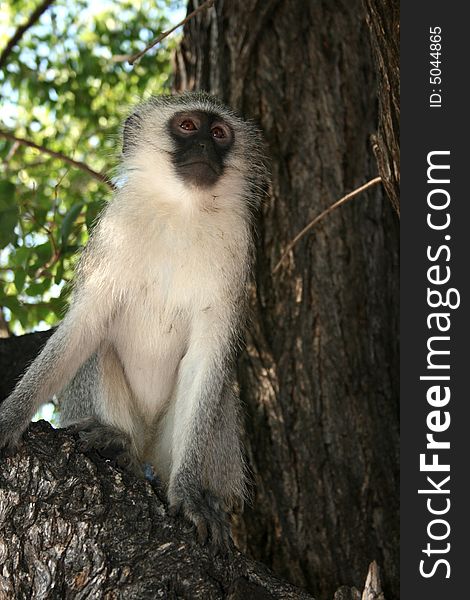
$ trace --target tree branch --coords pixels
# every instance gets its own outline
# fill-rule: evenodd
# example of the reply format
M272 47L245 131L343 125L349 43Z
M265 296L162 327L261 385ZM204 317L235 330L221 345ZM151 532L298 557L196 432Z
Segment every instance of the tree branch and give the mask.
M215 0L206 0L205 2L193 11L184 19L170 29L162 33L149 44L141 51L132 55L117 55L112 59L116 62L121 62L128 61L131 66L140 59L145 54L156 45L171 34L174 31L178 28L184 25L200 12L213 6Z
M52 157L57 158L68 164L69 164L85 172L90 176L114 189L114 185L107 175L96 171L83 162L77 161L59 152L54 151L44 146L35 143L29 140L22 138L20 138L7 131L0 129L0 136L10 140L35 149Z
M26 31L36 23L44 12L45 12L54 1L55 0L45 0L33 11L28 20L23 25L19 26L12 37L9 41L0 55L0 69L3 68L9 55L15 46L21 39Z
M233 547L215 558L209 547L199 544L191 527L180 518L170 517L158 482L151 483L120 469L94 451L83 454L77 436L63 429L53 431L48 423L32 423L15 456L0 459L0 501L2 508L2 598L58 597L54 590L70 590L70 597L111 598L137 598L147 600L158 598L205 598L213 600L233 599L314 600L312 596L282 580L263 566L244 556ZM21 524L17 527L18 516L30 502L34 503L34 517L21 519ZM18 560L24 552L32 554L34 560Z
M286 582L262 565L245 556L232 546L224 553L215 557L209 547L197 543L194 531L184 520L170 516L161 484L138 478L117 466L113 461L92 450L83 453L77 434L63 429L53 430L44 420L30 426L16 452L0 459L0 502L2 506L2 598L56 597L54 589L71 589L72 597L119 597L152 600L158 597L179 598L294 600L315 600L310 594ZM384 600L378 566L371 563L362 600ZM31 342L41 335L37 350L44 345L48 332L38 332L32 335L0 340L0 354L22 342ZM343 586L334 594L334 600L360 600L361 594L357 589ZM34 515L19 519L30 502L34 502ZM35 560L18 560L26 552L33 556Z
M376 177L368 182L344 196L313 219L307 226L302 229L288 245L277 264L271 273L275 274L288 254L301 238L324 217L335 209L348 201L360 193L382 181L381 177Z

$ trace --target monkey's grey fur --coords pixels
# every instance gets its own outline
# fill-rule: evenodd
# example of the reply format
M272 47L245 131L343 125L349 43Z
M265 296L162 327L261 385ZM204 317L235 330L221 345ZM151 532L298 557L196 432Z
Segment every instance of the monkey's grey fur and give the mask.
M0 409L0 446L14 446L40 405L57 393L61 403L61 424L79 429L85 446L116 453L121 464L140 471L142 463L150 463L166 487L171 510L181 512L196 525L201 539L210 536L214 544L225 544L229 535L228 516L243 504L244 472L240 441L238 400L233 391L230 374L243 316L253 253L252 209L257 206L267 180L259 131L207 94L189 94L173 97L154 97L138 106L123 128L122 184L100 218L79 262L72 304L61 324Z

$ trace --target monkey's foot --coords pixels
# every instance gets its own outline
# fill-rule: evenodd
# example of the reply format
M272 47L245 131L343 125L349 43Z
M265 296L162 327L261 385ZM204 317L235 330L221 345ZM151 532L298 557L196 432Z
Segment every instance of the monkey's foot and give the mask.
M114 427L102 423L95 419L91 418L72 424L66 427L79 435L80 443L80 449L85 452L93 450L97 452L100 456L116 463L121 468L133 472L134 474L143 475L143 468L132 449L130 437L124 432Z
M225 552L231 547L232 543L229 515L223 506L223 502L210 491L197 488L196 486L190 484L185 486L171 485L169 492L170 514L174 516L180 513L195 526L200 544L209 543L216 553Z

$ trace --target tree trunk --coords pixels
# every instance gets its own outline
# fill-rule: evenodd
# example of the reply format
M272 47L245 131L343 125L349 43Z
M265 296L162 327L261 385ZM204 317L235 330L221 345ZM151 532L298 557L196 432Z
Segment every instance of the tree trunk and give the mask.
M238 528L238 542L253 556L322 599L330 598L339 584L360 586L367 572L368 563L374 559L383 567L386 597L398 598L398 219L381 188L376 187L328 215L310 234L297 244L276 276L271 273L287 244L311 220L340 197L378 174L369 141L377 126L377 86L364 7L361 1L219 0L214 7L187 23L177 61L176 89L203 89L215 93L240 112L257 120L264 131L272 163L272 188L259 219L256 278L251 300L253 318L246 351L239 362L239 383L246 410L247 452L254 483L252 502Z

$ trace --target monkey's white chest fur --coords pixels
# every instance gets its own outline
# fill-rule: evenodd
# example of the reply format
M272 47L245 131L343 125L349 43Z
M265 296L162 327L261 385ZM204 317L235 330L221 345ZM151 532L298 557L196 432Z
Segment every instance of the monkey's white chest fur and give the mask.
M110 339L122 364L126 378L131 389L136 409L145 422L152 423L170 398L176 384L178 366L185 352L189 337L189 317L181 311L176 311L162 305L154 298L149 297L154 290L149 289L146 297L131 307L117 314L110 327Z
M109 415L115 415L113 424L126 430L134 436L145 434L135 431L136 415L146 430L160 428L163 420L166 431L160 431L160 455L171 446L173 418L178 398L191 402L191 397L200 397L191 388L197 385L197 378L181 377L182 364L186 374L197 373L207 357L217 355L218 344L226 342L230 328L235 327L232 318L246 275L249 238L245 218L235 210L203 210L192 206L190 215L180 212L165 214L152 213L151 206L145 208L145 215L127 214L120 210L111 210L102 223L106 240L113 240L112 247L108 247L105 277L109 277L112 289L112 301L117 303L106 336L121 364L130 393L130 413L119 408L114 412L111 405ZM114 385L106 385L112 394ZM159 456L166 462L170 458ZM107 400L112 405L113 397Z

